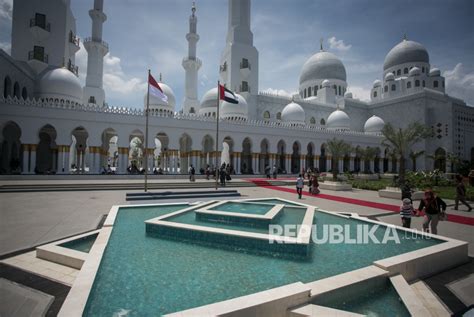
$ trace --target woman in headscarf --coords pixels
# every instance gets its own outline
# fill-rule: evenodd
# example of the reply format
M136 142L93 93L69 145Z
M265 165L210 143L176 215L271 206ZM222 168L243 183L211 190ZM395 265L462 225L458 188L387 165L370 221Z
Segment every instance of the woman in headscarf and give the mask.
M447 206L445 202L440 198L436 196L434 192L430 189L425 190L424 197L421 201L418 210L421 212L423 209L425 213L425 218L423 224L423 230L429 233L429 225L431 228L431 233L437 234L437 226L440 219L440 215L445 212Z

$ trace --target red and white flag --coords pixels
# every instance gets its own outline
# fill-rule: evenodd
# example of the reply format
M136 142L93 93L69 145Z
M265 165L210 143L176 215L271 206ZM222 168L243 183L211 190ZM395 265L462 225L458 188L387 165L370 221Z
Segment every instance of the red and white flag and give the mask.
M150 73L149 76L148 80L149 90L149 94L151 94L157 97L166 103L168 103L168 98L164 93L160 86L156 81Z
M237 96L230 90L228 89L224 86L220 84L219 85L219 99L230 103L237 104L239 103L238 100Z

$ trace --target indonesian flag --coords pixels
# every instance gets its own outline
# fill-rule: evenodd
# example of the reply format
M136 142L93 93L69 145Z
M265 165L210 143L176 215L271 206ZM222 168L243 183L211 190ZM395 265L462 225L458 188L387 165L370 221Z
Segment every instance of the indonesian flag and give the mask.
M237 104L239 103L237 98L235 94L231 91L222 85L219 84L219 99L230 103Z
M164 93L160 86L159 85L150 73L149 75L148 81L149 89L149 93L157 97L163 101L163 102L168 103L168 98Z

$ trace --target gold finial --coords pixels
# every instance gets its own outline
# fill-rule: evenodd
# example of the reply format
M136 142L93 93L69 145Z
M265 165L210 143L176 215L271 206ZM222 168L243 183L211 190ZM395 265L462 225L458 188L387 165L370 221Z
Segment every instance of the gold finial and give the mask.
M320 38L320 51L323 51L323 43L324 39L322 38Z
M195 1L193 1L192 8L192 16L194 17L195 12L196 10Z

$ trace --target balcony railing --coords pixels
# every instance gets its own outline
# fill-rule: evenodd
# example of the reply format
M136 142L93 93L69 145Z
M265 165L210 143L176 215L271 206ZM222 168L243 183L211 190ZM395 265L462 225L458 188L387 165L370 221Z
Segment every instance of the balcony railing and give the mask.
M34 51L29 51L28 56L28 60L37 60L46 63L48 63L48 55L43 53L43 54L36 53L36 55Z
M78 66L74 65L70 60L67 65L68 70L69 70L77 76L78 76Z
M100 43L106 47L108 50L108 43L102 40L96 39L92 37L88 37L83 40L84 44L86 42L96 42Z
M69 42L77 46L81 45L80 44L80 38L75 35L74 34L71 30L70 32L69 37Z
M35 26L43 29L49 32L50 32L50 23L45 23L47 22L41 23L34 18L33 18L31 19L30 20L30 27L35 27Z

